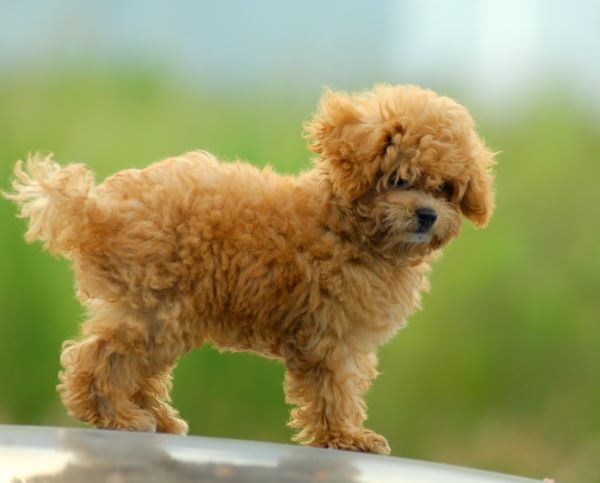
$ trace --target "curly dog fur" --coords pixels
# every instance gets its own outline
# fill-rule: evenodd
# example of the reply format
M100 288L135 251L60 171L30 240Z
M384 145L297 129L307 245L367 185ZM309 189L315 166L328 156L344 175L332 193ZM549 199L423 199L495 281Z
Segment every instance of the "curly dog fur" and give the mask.
M419 306L421 292L427 290L428 261L459 232L462 214L481 227L487 223L494 206L492 179L493 154L484 146L466 109L450 99L417 87L378 85L371 91L351 95L327 90L314 117L304 127L316 155L313 168L293 178L243 163L224 163L202 150L163 160L142 170L124 170L96 186L92 174L82 165L59 166L49 157L34 156L15 167L14 192L5 195L20 204L20 216L30 218L26 241L42 240L50 252L64 255L73 262L79 299L86 305L89 315L78 340L64 342L58 391L72 416L101 428L186 433L187 425L170 405L171 372L181 354L208 342L221 349L248 350L285 362L285 399L294 406L289 425L300 430L294 439L310 445L389 454L387 440L362 426L367 414L363 397L376 373L376 351Z

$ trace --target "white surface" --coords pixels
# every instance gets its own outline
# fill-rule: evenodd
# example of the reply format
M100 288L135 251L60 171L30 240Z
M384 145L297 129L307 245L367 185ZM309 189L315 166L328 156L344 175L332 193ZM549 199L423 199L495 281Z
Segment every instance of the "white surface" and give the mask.
M169 481L175 483L183 481L277 482L286 481L294 482L379 483L530 483L537 481L462 468L403 459L348 452L266 443L189 436L185 437L159 434L40 427L0 426L0 481L60 481L66 483L76 481L118 481L122 483L134 481Z

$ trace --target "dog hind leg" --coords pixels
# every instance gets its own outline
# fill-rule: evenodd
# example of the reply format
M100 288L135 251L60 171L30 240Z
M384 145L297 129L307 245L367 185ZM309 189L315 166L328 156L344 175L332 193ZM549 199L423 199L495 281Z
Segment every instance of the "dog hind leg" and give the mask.
M95 306L96 315L84 324L83 332L84 337L78 341L66 341L63 347L61 362L64 369L60 374L59 393L70 414L79 419L100 428L122 429L140 431L157 431L184 434L187 430L187 424L177 417L177 412L168 403L170 399L171 379L170 373L178 356L182 353L181 345L173 342L173 330L163 326L156 320L150 322L113 304L101 303Z
M114 345L112 340L93 335L77 341L65 341L61 357L61 364L64 369L59 375L61 382L58 387L61 399L71 415L80 420L91 424L99 428L141 431L154 431L157 425L156 420L152 413L139 407L131 400L135 386L138 371L135 355L126 353Z
M149 411L155 416L157 424L156 431L160 432L178 434L187 434L188 430L188 424L182 419L178 417L179 415L178 411L169 404L170 400L170 393L172 386L172 378L171 374L172 368L168 368L167 370L148 379L143 382L142 386L134 396L134 400L143 408Z

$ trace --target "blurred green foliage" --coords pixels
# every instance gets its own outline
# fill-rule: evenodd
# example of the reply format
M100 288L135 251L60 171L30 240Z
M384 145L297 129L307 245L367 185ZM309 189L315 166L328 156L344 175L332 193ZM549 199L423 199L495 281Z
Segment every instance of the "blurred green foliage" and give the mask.
M600 203L596 181L600 178L600 120L570 99L555 97L502 122L483 122L480 129L492 147L501 150L497 172L498 209L488 229L478 232L466 223L461 237L450 245L432 271L432 294L425 297L424 310L413 316L408 327L380 351L380 375L369 394L370 426L388 437L395 454L539 477L550 476L572 481L599 478L596 457L600 452L600 296ZM0 186L7 190L13 162L33 150L53 151L60 162L85 161L102 178L118 169L143 166L166 156L197 148L209 149L223 159L243 158L259 165L272 164L280 171L294 172L309 166L310 156L300 135L302 121L309 117L317 100L253 92L219 93L188 84L168 81L152 72L136 71L100 75L92 70L51 75L23 75L0 79ZM0 200L0 418L2 423L72 425L55 394L61 341L76 335L83 314L74 296L69 264L23 242L24 222L15 218L15 206ZM283 402L281 365L249 354L219 354L208 346L184 356L176 370L174 400L195 434L287 442L291 433L285 426L288 409Z

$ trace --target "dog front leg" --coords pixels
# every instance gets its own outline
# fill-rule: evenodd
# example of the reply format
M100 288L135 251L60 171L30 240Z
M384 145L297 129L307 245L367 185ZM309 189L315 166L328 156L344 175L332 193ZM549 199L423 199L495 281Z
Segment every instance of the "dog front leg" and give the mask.
M289 426L301 430L293 439L306 445L383 454L390 454L390 449L384 437L362 426L366 418L366 407L363 397L370 385L370 380L377 375L375 354L354 354L345 348L335 348L321 363L310 363L298 353L296 357L286 358L287 370L284 384L287 402L300 406L292 410Z

